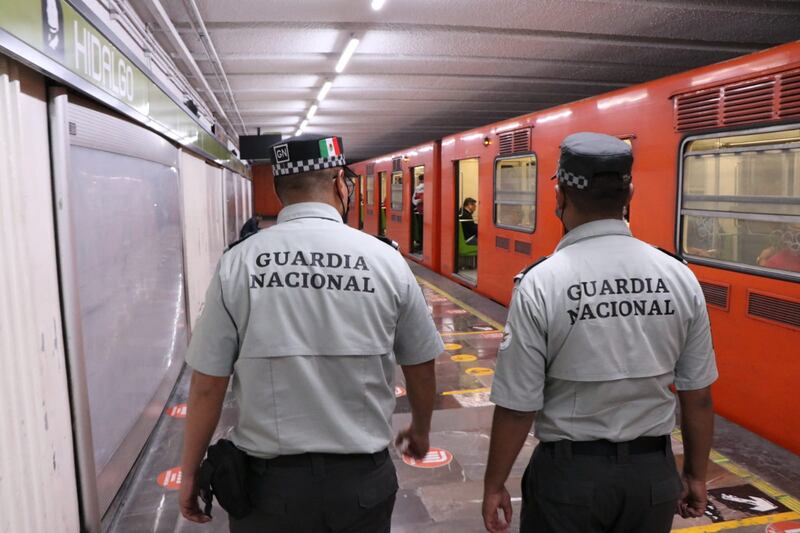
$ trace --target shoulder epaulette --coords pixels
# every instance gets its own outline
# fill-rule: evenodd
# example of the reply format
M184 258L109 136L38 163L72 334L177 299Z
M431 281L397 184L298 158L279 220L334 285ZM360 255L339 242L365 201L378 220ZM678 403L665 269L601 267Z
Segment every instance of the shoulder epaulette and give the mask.
M254 231L245 235L245 236L230 244L226 251L227 252L231 250L235 247L258 233L258 231Z
M533 263L527 266L523 269L513 278L515 283L519 283L526 274L535 267L550 257L551 256L543 256L537 260Z
M382 242L390 246L394 249L399 251L400 248L399 243L386 236L379 235L375 235L373 236Z
M682 257L679 255L669 251L663 248L656 246L657 249L666 254L679 261L684 264L688 264L686 260Z

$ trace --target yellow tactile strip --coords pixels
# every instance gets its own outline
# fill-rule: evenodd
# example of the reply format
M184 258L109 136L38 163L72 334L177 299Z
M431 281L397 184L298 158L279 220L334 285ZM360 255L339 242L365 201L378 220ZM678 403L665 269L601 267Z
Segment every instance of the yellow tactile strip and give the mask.
M747 483L759 489L764 493L778 501L793 511L771 515L753 517L673 530L673 533L703 533L720 531L773 523L800 518L800 501L761 479L743 467L735 463L717 451L711 450L710 460ZM682 442L681 430L676 428L673 432L673 437Z
M497 330L502 330L503 326L486 315L451 295L442 289L428 281L417 277L418 283L442 296L450 301L493 327ZM475 332L478 333L492 333L490 332Z

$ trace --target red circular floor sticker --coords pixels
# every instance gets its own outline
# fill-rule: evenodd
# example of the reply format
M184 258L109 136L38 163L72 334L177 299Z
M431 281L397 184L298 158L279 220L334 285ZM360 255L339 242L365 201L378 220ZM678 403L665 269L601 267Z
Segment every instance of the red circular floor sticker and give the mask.
M444 449L436 448L432 447L421 461L405 455L403 457L404 463L417 468L437 468L446 466L452 462L453 458L452 453Z
M395 396L397 397L401 397L406 395L406 389L400 386L395 386Z
M786 521L788 522L783 522L771 524L766 527L765 533L800 533L800 521Z
M169 407L167 410L167 414L172 417L177 418L186 418L187 412L187 403L182 403Z
M160 473L157 478L157 483L161 486L171 490L176 490L180 488L182 479L182 474L181 467L175 467Z

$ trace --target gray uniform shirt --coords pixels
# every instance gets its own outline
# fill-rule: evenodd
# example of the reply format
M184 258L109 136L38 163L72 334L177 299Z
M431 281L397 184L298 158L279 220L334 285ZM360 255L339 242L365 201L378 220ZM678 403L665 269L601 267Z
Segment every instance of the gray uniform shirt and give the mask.
M266 458L309 452L346 453L372 453L386 448L392 437L390 418L395 407L394 384L395 363L413 365L433 360L444 348L421 291L402 255L377 239L343 224L339 213L328 204L304 203L288 206L279 213L277 225L256 234L223 255L207 293L204 309L194 329L186 360L193 369L214 376L233 375L233 390L240 406L239 420L231 436L236 445L250 454Z
M602 220L581 225L564 236L553 255L527 272L515 288L498 360L491 398L497 405L520 411L538 411L534 433L542 441L568 440L579 441L605 439L616 442L669 434L674 427L676 399L668 388L673 382L679 390L697 390L712 384L718 376L703 293L693 273L684 263L633 237L624 221Z

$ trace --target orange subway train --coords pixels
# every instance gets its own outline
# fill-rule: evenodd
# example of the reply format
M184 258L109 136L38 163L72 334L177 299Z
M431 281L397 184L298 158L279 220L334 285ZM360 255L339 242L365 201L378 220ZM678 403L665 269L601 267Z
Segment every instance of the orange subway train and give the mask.
M561 139L576 131L594 131L614 135L630 143L633 149L635 194L627 216L634 236L682 255L700 279L708 304L720 374L714 390L717 413L795 452L800 454L800 404L797 393L800 378L800 41L751 55L466 131L351 166L359 176L355 212L349 223L370 233L383 233L399 242L404 255L502 304L509 304L513 276L533 261L552 252L563 232L555 213L553 182ZM461 208L470 197L478 202L473 214Z

